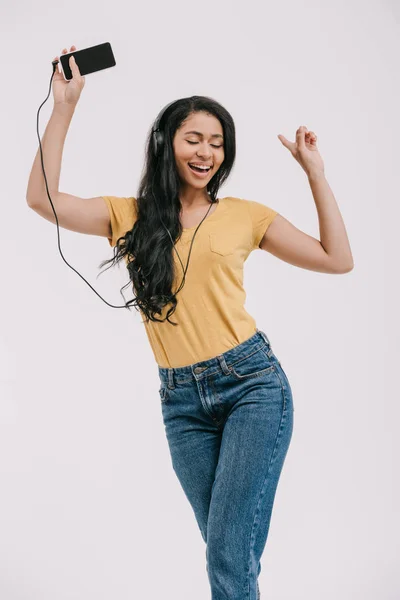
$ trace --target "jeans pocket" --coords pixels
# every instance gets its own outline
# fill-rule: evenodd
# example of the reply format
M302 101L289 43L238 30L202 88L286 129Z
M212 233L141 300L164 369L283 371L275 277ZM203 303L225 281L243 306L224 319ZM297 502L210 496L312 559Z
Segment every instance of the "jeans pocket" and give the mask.
M261 348L231 364L227 365L231 372L232 376L239 380L266 375L273 372L275 368L274 364L263 350L263 348Z

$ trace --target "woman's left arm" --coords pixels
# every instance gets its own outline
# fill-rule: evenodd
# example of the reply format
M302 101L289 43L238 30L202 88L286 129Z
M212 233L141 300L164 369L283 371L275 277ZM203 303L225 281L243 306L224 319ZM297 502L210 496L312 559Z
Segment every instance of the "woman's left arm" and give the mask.
M323 161L316 146L317 137L305 127L300 127L296 133L296 143L289 142L284 136L278 136L284 146L288 148L294 157L306 172L316 206L318 215L321 241L308 235L297 228L279 213L268 228L260 244L260 248L268 251L284 261L299 267L325 273L347 273L353 269L354 264L349 242L343 220L333 193L325 177Z

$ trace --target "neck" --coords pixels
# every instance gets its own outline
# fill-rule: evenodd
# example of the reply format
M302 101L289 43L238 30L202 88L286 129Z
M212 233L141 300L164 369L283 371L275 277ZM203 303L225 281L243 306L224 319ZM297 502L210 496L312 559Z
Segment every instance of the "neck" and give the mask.
M193 209L202 206L210 204L211 198L208 193L206 188L198 190L192 187L185 189L181 189L179 196L182 208L187 209Z

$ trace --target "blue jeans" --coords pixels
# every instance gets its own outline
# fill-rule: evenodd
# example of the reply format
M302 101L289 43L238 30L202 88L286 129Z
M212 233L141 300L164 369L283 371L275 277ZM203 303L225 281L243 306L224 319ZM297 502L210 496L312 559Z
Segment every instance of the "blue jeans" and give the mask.
M254 335L239 345L213 358L184 367L174 368L159 368L161 409L173 467L185 494L191 505L206 547L206 567L213 600L258 600L260 595L257 577L261 570L260 559L266 543L275 495L280 475L291 439L293 427L293 402L290 384L275 354L265 333L258 329Z

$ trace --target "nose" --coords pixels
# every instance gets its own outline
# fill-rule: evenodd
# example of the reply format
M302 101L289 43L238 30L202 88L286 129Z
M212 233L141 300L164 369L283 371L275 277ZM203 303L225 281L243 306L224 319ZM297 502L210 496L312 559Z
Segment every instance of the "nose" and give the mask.
M212 153L207 144L208 143L203 143L205 144L200 144L197 151L197 155L206 158L210 158L212 155Z

